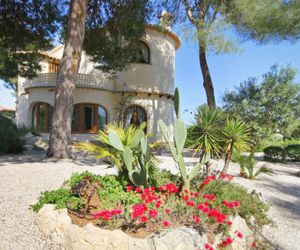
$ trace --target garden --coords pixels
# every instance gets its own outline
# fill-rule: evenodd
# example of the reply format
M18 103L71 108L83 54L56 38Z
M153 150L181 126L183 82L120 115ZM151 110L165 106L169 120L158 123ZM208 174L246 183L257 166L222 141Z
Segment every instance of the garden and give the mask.
M233 176L228 174L229 162L240 152L247 151L251 146L251 129L244 123L237 119L226 117L222 112L205 108L198 114L201 120L200 135L195 142L195 152L199 161L191 167L186 164L183 155L184 147L186 143L187 131L184 123L180 118L179 92L176 88L174 98L175 113L177 117L173 127L174 138L170 137L163 122L159 122L160 131L165 142L164 146L170 150L174 161L178 167L176 174L158 168L158 160L155 155L156 145L148 142L148 138L144 131L145 123L138 127L131 126L124 128L115 124L108 124L105 131L99 131L96 138L98 143L80 143L75 146L79 149L89 152L95 157L103 159L115 169L118 174L100 176L87 171L82 173L75 173L62 184L61 188L41 193L37 203L31 206L34 211L38 212L41 226L44 232L63 231L60 235L62 244L77 249L84 248L87 239L77 235L84 235L86 230L94 230L99 229L98 234L105 235L118 232L123 234L114 243L115 237L110 236L99 241L95 238L91 244L95 246L108 247L112 249L143 249L148 248L138 248L139 244L154 245L154 249L162 249L161 247L182 249L182 244L187 244L186 249L268 249L268 242L255 231L273 223L267 216L269 206L258 197L250 193L243 187L232 182ZM225 159L223 170L216 170L212 168L211 160L222 155ZM61 215L59 211L65 211L64 216L73 223L54 225L52 229L47 228L54 220L60 221ZM82 228L81 233L69 235L72 230L67 228L75 224ZM187 239L188 243L179 237L179 244L175 239L178 234ZM272 173L268 168L260 169L260 173ZM58 217L53 216L53 208L45 204L53 204ZM253 178L248 167L248 175L241 173L245 178ZM76 235L80 240L70 239Z

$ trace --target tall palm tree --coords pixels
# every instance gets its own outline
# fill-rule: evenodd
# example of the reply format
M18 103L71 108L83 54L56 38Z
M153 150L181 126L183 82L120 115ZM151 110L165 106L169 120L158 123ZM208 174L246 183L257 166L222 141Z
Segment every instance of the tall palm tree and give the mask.
M224 167L222 171L223 173L227 173L232 156L234 150L241 152L246 151L250 149L251 139L251 130L249 126L245 123L237 119L227 119L225 123L223 128L221 129L222 137L223 152L225 153L225 162Z

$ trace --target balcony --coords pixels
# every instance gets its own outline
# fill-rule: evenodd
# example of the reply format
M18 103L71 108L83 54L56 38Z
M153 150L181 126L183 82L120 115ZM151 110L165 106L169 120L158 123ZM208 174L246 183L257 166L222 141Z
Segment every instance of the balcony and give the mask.
M84 74L78 74L77 78L76 87L81 88L106 89L104 90L114 90L114 84L113 80L103 78L92 75ZM41 73L43 74L38 74L36 78L26 80L25 83L25 89L34 88L39 87L52 88L56 87L57 77L57 73Z

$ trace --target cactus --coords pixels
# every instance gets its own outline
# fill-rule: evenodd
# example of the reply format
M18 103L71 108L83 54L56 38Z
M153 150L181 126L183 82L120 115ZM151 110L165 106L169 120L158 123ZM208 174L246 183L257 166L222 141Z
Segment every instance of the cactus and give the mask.
M180 97L178 88L175 89L174 98L174 107L177 119L181 118L180 117Z
M185 142L187 135L187 131L186 127L184 123L180 118L180 105L179 92L177 88L176 88L174 96L174 105L175 111L177 118L173 127L173 138L174 144L170 139L167 130L166 126L162 120L159 120L158 125L160 131L171 152L173 159L177 163L185 189L190 189L190 183L193 178L197 175L201 167L201 162L197 163L191 171L189 175L187 174L186 165L182 153L184 148Z

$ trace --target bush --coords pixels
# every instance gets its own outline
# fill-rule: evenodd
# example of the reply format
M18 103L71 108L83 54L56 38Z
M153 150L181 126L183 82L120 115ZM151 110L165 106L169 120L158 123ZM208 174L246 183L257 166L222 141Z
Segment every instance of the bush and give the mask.
M271 222L267 215L267 211L269 210L269 206L261 201L259 198L248 193L246 189L236 184L230 182L220 181L213 181L204 187L203 192L213 194L218 198L216 201L216 206L220 207L220 211L224 213L234 215L235 213L239 215L247 221L250 221L251 216L253 216L257 225L261 227L265 225L270 224ZM222 206L223 200L230 201L239 201L240 205L236 210L229 209L228 207Z
M24 148L25 141L24 137L27 132L26 129L22 128L17 128L17 126L13 123L11 119L2 114L0 114L0 139L1 137L0 144L0 154L9 153L15 154L22 153Z
M292 132L291 137L298 140L300 139L300 127L297 128Z
M300 144L296 144L292 145L288 145L285 149L286 156L290 159L296 161L300 161Z
M268 147L267 147L263 150L264 154L264 160L269 161L281 161L285 160L286 155L285 152L284 148L283 148L279 146L270 146Z
M66 206L70 204L73 209L79 209L81 206L81 202L79 198L72 196L71 192L69 189L61 188L61 189L43 192L39 197L37 203L33 205L31 205L31 208L36 212L40 210L45 204L56 204L55 208L58 209L66 208Z

